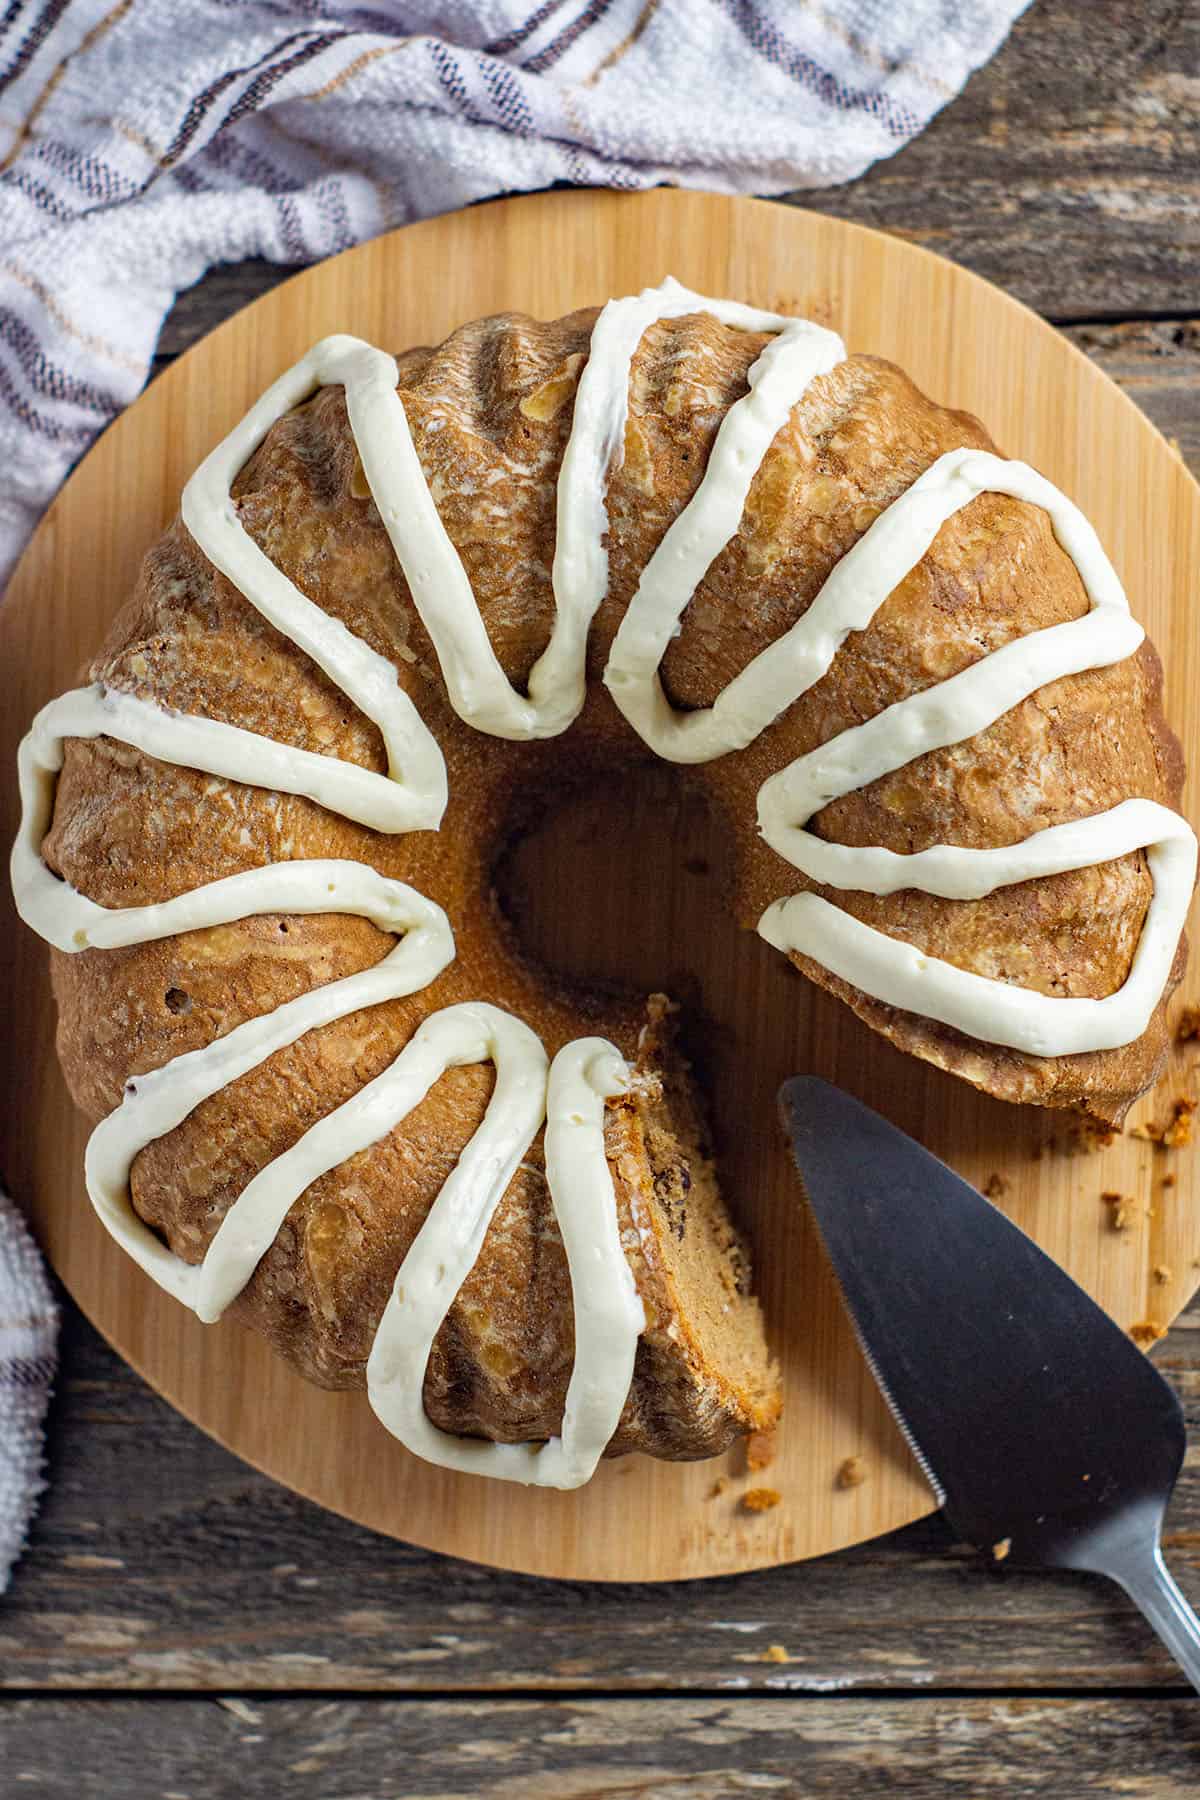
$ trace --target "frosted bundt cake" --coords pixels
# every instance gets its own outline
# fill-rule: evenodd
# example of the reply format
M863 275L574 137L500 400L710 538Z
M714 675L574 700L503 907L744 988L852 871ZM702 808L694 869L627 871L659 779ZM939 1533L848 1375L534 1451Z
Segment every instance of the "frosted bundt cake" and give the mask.
M100 1218L152 1277L209 1319L231 1308L318 1383L362 1386L388 1429L423 1457L515 1480L573 1486L608 1452L699 1458L774 1420L780 1403L743 1246L718 1191L703 1118L661 998L641 1007L579 992L523 959L491 891L500 849L570 783L605 780L648 754L693 768L737 846L737 914L893 1042L1005 1099L1078 1107L1115 1121L1159 1069L1197 849L1178 806L1182 757L1160 711L1161 672L1093 531L1069 500L1026 466L1001 459L974 418L934 405L893 365L845 351L822 327L694 295L672 284L547 324L505 314L397 359L347 336L327 339L277 382L194 476L82 688L43 709L21 750L24 820L12 867L20 912L52 945L61 1059L76 1102L94 1119L86 1181Z

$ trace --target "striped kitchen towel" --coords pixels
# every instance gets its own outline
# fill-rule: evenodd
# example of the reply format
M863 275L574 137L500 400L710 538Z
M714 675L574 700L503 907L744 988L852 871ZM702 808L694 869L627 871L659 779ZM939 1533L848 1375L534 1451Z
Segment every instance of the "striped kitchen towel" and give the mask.
M5 1590L11 1567L22 1546L29 1518L42 1485L42 1426L56 1365L57 1311L41 1258L13 1205L0 1190L0 1594Z
M360 6L332 0L11 0L0 16L0 586L34 523L73 461L144 383L160 324L175 295L213 264L251 257L308 264L394 225L496 194L566 182L636 189L664 183L764 194L845 182L911 140L997 46L1028 0L519 0L383 0Z

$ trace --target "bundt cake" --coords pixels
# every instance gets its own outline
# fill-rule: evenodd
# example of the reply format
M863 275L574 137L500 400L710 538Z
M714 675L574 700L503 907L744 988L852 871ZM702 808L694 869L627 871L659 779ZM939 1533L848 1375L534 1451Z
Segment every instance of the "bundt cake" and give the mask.
M901 371L808 324L666 284L547 324L504 314L396 358L351 337L328 338L277 381L196 473L82 687L43 709L20 751L24 815L12 870L20 913L51 944L62 1064L76 1101L93 1119L86 1185L104 1224L153 1278L209 1320L231 1308L318 1383L363 1385L383 1423L417 1454L455 1467L542 1485L577 1486L605 1453L699 1458L773 1422L781 1403L742 1243L719 1192L704 1117L662 996L641 1005L582 992L524 958L491 890L497 856L570 782L603 781L647 755L694 768L736 845L738 915L893 1042L1005 1099L1078 1107L1115 1122L1160 1067L1196 861L1196 839L1178 812L1183 760L1161 712L1161 672L1094 532L1067 498L1024 464L1002 460L975 419L929 402Z

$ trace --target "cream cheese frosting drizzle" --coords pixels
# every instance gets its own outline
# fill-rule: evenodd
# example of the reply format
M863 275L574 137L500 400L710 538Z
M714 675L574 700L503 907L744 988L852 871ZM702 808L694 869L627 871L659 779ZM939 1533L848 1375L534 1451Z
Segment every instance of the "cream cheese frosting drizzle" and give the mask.
M275 885L273 895L260 883L257 907L235 891L241 876L200 889L183 898L201 903L205 923L228 922L256 911L357 913L384 930L403 934L394 949L373 967L317 988L126 1084L122 1102L92 1133L85 1154L85 1179L91 1201L108 1230L149 1275L207 1322L214 1321L245 1286L292 1204L315 1173L294 1186L290 1177L311 1163L312 1128L292 1149L266 1166L248 1185L228 1211L199 1266L175 1256L133 1210L129 1177L138 1152L182 1123L204 1101L310 1031L366 1007L426 988L454 958L453 936L443 910L408 887L355 863L312 861L253 871L253 877L275 874L293 878ZM315 903L303 904L310 884ZM345 1107L321 1123L345 1116Z
M666 699L657 670L692 595L715 558L737 533L752 482L773 440L815 377L828 372L846 357L841 339L809 321L737 311L730 317L719 304L688 295L691 304L741 328L777 333L748 371L748 393L730 408L719 428L703 479L692 499L673 522L647 564L613 640L603 679L619 709L651 748L672 762L699 763L747 745L797 694L804 667L801 637L794 631L762 653L728 685L711 708L679 713ZM629 356L623 365L621 392L626 393ZM602 501L595 525L604 526Z
M1141 1034L1148 1023L1171 970L1196 873L1196 837L1182 817L1152 801L1133 800L1102 814L1036 833L1022 843L996 851L972 851L937 845L936 851L981 861L958 865L938 858L904 884L955 898L976 897L1023 880L1097 865L1146 847L1154 892L1126 980L1116 992L1103 998L1051 997L964 970L863 923L818 895L805 892L774 902L757 927L766 940L785 952L799 950L865 992L988 1041L1047 1056L1122 1046Z
M423 473L401 398L395 359L359 340L342 336L324 340L270 391L247 422L214 455L207 499L229 517L228 489L238 469L270 423L320 380L344 382L348 416L370 490L407 581L413 602L434 644L452 707L465 722L492 735L519 740L557 735L573 721L584 703L588 629L607 588L605 486L608 469L623 449L630 365L643 333L656 321L705 311L737 329L781 334L750 371L752 391L729 428L730 456L740 475L710 495L717 516L707 530L719 533L734 501L727 537L736 530L744 493L736 493L744 464L746 482L807 380L845 355L840 340L822 328L732 302L700 297L669 278L659 287L606 305L596 322L576 395L572 427L559 472L556 546L552 572L555 614L549 645L529 673L527 698L512 687L491 646L464 567L447 533ZM237 525L239 556L250 541Z
M344 808L331 793L312 796L350 817L381 830L437 829L446 804L446 776L441 750L396 678L394 665L306 597L246 533L230 491L235 479L275 423L324 384L345 382L348 404L363 390L373 396L383 380L397 381L395 360L355 339L341 336L323 340L266 391L243 419L200 465L184 488L180 506L184 525L210 561L272 625L304 651L380 730L389 760L389 780L373 777L376 817ZM265 773L273 763L302 769L307 755L246 732L240 738L252 737ZM272 774L259 784L305 792ZM337 769L350 768L332 758L312 757Z
M542 1048L524 1025L482 1004L463 1010L478 1018L474 1060L493 1059L498 1081L483 1124L439 1194L397 1276L366 1368L370 1403L389 1430L417 1454L445 1466L537 1486L575 1488L588 1481L616 1429L633 1374L637 1342L644 1327L644 1310L620 1240L603 1142L604 1100L626 1091L630 1074L612 1045L601 1039L576 1040L559 1052L549 1069L545 1143L547 1180L571 1270L575 1328L575 1362L566 1397L562 1433L543 1445L486 1443L447 1435L431 1424L422 1402L422 1382L431 1344L475 1258L525 1143L541 1121L541 1085L533 1117L534 1083L509 1069L514 1040L524 1033L523 1057ZM460 1180L474 1158L487 1169L487 1181ZM515 1145L509 1127L525 1107L526 1115ZM443 1013L417 1032L416 1041ZM489 1130L497 1143L484 1143Z
M775 901L758 924L768 942L811 957L867 994L989 1040L1044 1056L1115 1047L1143 1031L1167 981L1196 874L1196 837L1177 813L1142 798L989 850L938 844L911 855L826 842L807 828L820 808L926 753L978 734L1049 681L1127 658L1143 639L1092 527L1064 495L1028 467L971 449L941 456L843 557L799 622L749 664L707 709L680 713L668 702L658 670L705 572L736 533L758 468L808 386L846 355L837 335L811 323L697 295L670 281L604 307L595 324L558 478L553 632L521 695L504 674L421 467L390 355L350 336L327 337L278 380L191 477L181 502L185 525L210 561L379 728L389 758L386 776L206 717L179 714L98 682L44 706L18 754L23 816L11 863L20 916L63 952L128 946L257 915L343 913L364 917L399 940L378 965L305 994L128 1083L121 1105L93 1131L85 1157L88 1193L107 1228L150 1276L210 1321L245 1288L294 1203L312 1182L394 1130L449 1067L491 1061L496 1083L483 1120L431 1208L398 1273L367 1362L368 1399L383 1423L416 1454L449 1467L537 1485L575 1487L588 1479L621 1420L645 1316L621 1237L604 1140L605 1102L628 1089L629 1072L612 1044L590 1037L565 1046L549 1065L541 1040L516 1018L481 1000L430 1014L389 1067L257 1174L230 1208L199 1266L179 1259L133 1210L129 1178L138 1153L226 1086L308 1032L362 1008L427 988L455 956L449 922L434 901L360 863L326 858L266 865L148 905L105 909L51 874L41 855L67 739L107 737L214 777L296 794L382 833L438 828L446 802L445 761L390 662L309 600L245 532L231 490L237 475L279 419L323 385L340 383L367 484L437 653L453 709L473 727L510 739L561 733L583 707L588 630L608 588L606 482L623 453L632 357L655 321L698 313L770 338L718 431L703 479L646 567L612 644L603 678L617 706L651 748L671 762L698 763L746 746L826 673L850 632L864 629L955 511L986 490L1042 507L1088 591L1088 614L1015 640L788 765L759 790L759 826L770 847L821 886L886 894L908 887L967 902L1013 884L1146 851L1155 889L1126 982L1102 1000L1049 997L957 968L870 927L814 892ZM574 1304L575 1358L560 1435L545 1444L502 1445L448 1436L425 1415L422 1390L434 1339L480 1250L497 1205L544 1119L548 1187L567 1255Z
M943 682L910 696L797 760L764 783L757 800L760 830L771 847L816 882L885 895L907 887L966 901L1036 877L1089 867L1146 847L1155 889L1133 962L1122 988L1102 999L1049 996L963 970L869 927L818 895L803 894L776 902L764 913L758 929L777 948L805 953L874 997L945 1023L978 1038L1044 1056L1119 1047L1145 1030L1169 974L1196 877L1196 837L1181 816L1154 801L1129 801L1079 821L1043 830L1014 845L985 850L939 845L911 855L829 843L804 828L820 808L934 750L975 736L1051 680L1118 662L1135 652L1143 638L1114 570L1090 524L1067 497L1027 466L969 449L941 456L869 529L844 557L794 631L810 626L817 680L851 629L862 629L895 586L923 557L943 523L980 492L1002 492L1042 508L1079 572L1090 603L1088 614L1011 641Z

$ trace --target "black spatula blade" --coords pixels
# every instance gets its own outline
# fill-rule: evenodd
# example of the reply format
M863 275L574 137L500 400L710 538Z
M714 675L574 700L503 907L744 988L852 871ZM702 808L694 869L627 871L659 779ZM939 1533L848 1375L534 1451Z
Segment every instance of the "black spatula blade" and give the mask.
M1152 1506L1161 1511L1180 1467L1186 1443L1177 1397L1137 1347L1071 1278L993 1205L929 1152L852 1097L818 1078L799 1077L784 1084L779 1101L804 1188L858 1334L882 1389L958 1534L979 1545L1010 1544L1013 1559L1097 1568L1096 1539Z

